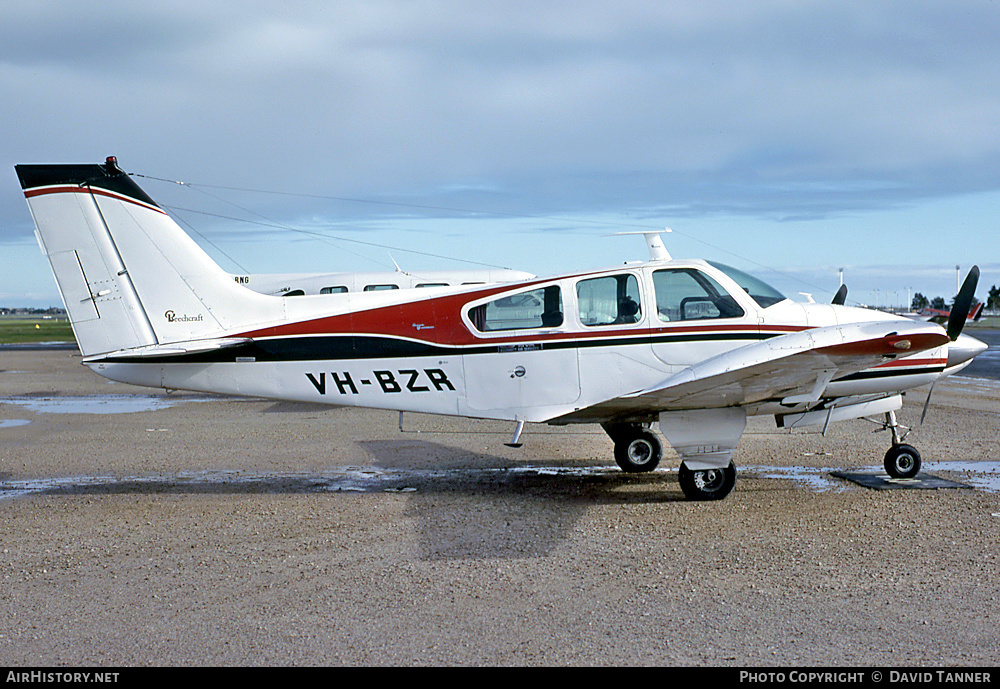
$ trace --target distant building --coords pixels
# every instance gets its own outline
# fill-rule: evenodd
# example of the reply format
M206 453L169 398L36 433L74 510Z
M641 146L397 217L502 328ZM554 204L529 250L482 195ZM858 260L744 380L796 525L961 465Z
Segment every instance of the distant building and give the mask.
M67 317L66 309L59 307L50 307L46 309L31 307L6 307L0 307L0 316L34 316Z

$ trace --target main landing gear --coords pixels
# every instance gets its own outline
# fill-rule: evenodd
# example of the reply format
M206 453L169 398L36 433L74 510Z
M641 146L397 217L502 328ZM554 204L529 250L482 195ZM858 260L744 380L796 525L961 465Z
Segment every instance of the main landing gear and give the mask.
M921 455L913 446L901 442L906 437L900 435L899 430L900 426L897 421L894 410L885 413L885 425L892 433L892 445L885 455L884 460L884 469L891 478L900 479L908 479L913 478L919 473L921 466Z
M662 457L662 446L658 438L649 428L639 424L603 424L604 429L612 440L614 444L614 457L620 468L627 473L637 473L653 471L658 465Z
M614 443L614 456L617 464L625 473L638 473L654 471L662 457L662 445L656 435L647 427L640 424L605 424L602 426ZM726 497L735 486L737 472L735 466L731 461L726 468L690 469L686 462L682 462L679 471L679 481L682 491L689 500L719 500Z
M727 468L716 468L697 470L690 470L686 463L682 463L679 470L679 482L682 490L687 498L691 500L718 500L726 497L735 486L737 472L734 464L731 460Z

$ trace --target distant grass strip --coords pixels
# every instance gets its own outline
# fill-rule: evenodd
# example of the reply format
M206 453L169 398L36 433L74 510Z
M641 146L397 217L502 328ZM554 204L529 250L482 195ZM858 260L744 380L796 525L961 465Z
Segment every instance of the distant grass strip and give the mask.
M46 342L74 342L75 340L69 321L65 319L19 318L0 318L0 344L28 344Z
M968 322L967 327L974 328L978 327L989 328L1000 328L1000 317L991 316L989 317L983 317L979 322L969 323Z

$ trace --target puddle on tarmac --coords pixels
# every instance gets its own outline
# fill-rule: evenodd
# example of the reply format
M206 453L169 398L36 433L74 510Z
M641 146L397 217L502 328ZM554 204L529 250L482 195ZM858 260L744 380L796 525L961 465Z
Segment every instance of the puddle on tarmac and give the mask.
M755 476L761 478L790 480L801 483L818 492L844 490L848 487L840 480L830 475L832 471L840 470L835 468L824 468L793 466L789 467L762 466L753 466L742 470L748 472L753 472Z
M16 419L8 419L6 420L0 420L0 428L8 428L20 426L25 425L30 423L30 420Z
M112 414L154 411L193 401L206 401L214 399L210 397L169 397L150 395L96 395L94 396L53 396L49 397L17 396L0 398L0 404L12 404L37 413L94 414Z
M1000 462L993 460L984 461L945 461L925 462L921 471L929 473L946 472L961 474L960 481L987 492L1000 492ZM844 470L843 468L779 467L746 467L744 471L753 471L759 478L789 479L803 484L817 491L836 491L845 490L850 486L839 478L831 476L831 472ZM884 468L879 467L866 467L856 470L865 473L884 473Z
M960 480L974 487L989 492L1000 492L1000 461L992 460L985 461L973 461L969 462L951 461L927 462L922 470L931 472L938 471L954 472L962 475Z
M70 494L192 492L327 493L353 492L364 493L386 492L401 493L420 492L433 485L460 480L494 484L498 479L522 476L549 476L571 478L622 474L616 466L586 467L539 467L524 466L516 468L452 469L407 469L371 467L338 467L318 472L251 472L235 470L204 471L137 477L63 477L19 480L13 479L0 480L0 499L36 494ZM840 492L857 488L851 484L830 475L834 468L749 466L741 469L748 477L791 480L815 492ZM989 492L1000 492L1000 461L979 462L934 462L927 465L927 471L946 471L961 474L960 480L975 488ZM673 473L677 469L658 469L656 473ZM868 467L864 471L880 472L881 468Z

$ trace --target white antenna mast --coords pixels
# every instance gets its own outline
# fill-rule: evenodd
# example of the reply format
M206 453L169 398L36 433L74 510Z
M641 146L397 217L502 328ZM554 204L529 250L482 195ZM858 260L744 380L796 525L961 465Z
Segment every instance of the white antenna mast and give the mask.
M617 235L644 235L650 254L650 261L670 261L672 259L664 244L660 235L664 232L669 233L673 231L669 228L664 228L663 230L653 231L643 231L614 233Z

